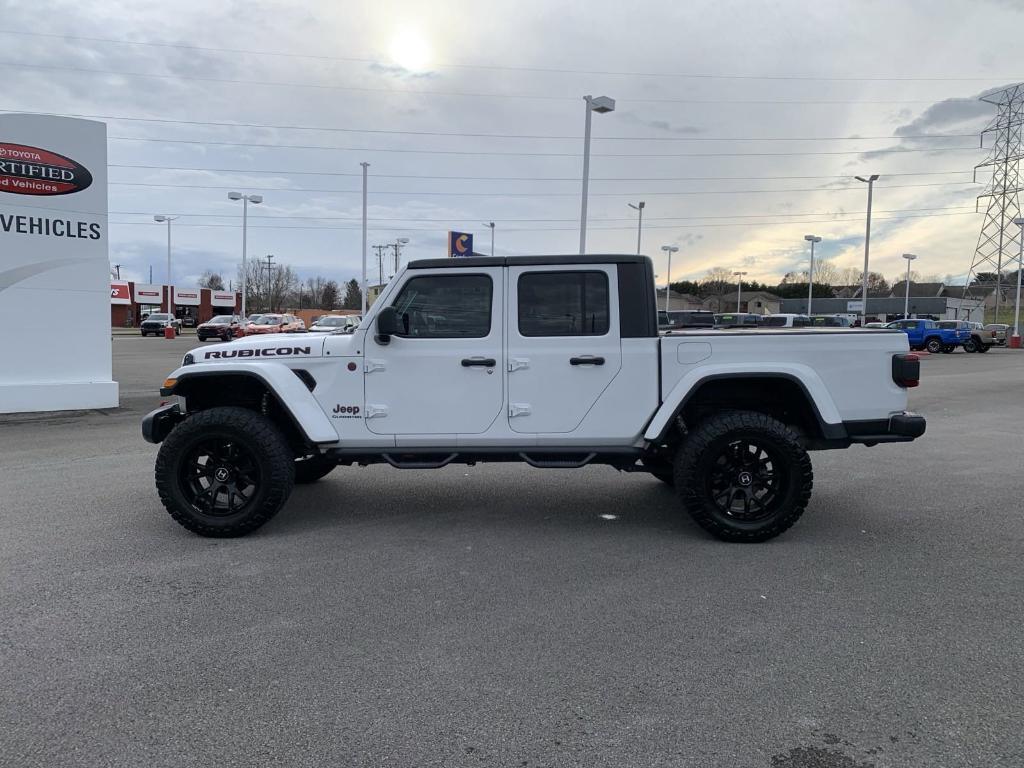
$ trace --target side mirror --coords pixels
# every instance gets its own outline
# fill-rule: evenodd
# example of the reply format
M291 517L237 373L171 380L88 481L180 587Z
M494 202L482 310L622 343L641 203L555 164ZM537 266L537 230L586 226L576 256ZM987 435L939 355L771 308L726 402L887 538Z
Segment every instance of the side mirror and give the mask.
M376 321L377 331L375 338L378 343L384 345L388 344L392 335L397 335L400 331L399 322L397 312L394 307L385 307L378 313Z

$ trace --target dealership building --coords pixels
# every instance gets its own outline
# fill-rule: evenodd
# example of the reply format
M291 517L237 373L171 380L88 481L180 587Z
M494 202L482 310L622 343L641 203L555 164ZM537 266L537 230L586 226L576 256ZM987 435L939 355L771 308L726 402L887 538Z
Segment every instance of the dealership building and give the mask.
M110 282L111 327L138 327L143 316L155 312L171 312L186 325L197 325L219 314L238 314L241 310L241 294L234 291L213 290L206 288L149 284L115 280Z

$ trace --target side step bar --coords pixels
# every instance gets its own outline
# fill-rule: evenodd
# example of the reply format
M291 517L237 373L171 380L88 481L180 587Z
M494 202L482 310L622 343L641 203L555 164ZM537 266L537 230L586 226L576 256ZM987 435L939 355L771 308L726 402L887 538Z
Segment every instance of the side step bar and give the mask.
M391 454L385 453L382 456L388 464L396 468L403 469L435 469L445 467L454 460L458 455L457 453L452 453L435 460L424 459L419 461L413 460L395 459Z
M584 466L591 462L596 456L596 452L592 452L584 455L580 459L575 459L571 457L559 458L554 458L548 455L543 458L535 458L525 453L520 452L519 455L523 461L535 468L579 468Z

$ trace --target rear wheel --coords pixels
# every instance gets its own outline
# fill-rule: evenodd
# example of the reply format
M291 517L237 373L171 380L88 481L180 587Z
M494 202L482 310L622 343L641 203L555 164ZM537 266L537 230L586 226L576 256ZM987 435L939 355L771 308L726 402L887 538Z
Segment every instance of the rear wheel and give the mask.
M281 432L269 419L259 413L239 407L217 407L192 415L175 427L162 444L158 453L155 470L157 490L166 510L179 524L200 535L211 537L234 537L246 534L258 528L274 516L287 500L293 485L295 472L293 454Z
M978 341L974 336L969 339L963 345L964 351L968 353L974 353L979 351L979 347L981 346Z
M936 337L932 337L927 340L925 344L925 349L930 353L936 354L942 351L943 345L940 339Z
M731 411L708 418L689 433L678 450L675 459L675 485L687 510L698 524L720 539L737 542L759 542L775 537L792 526L803 513L811 492L813 476L810 460L796 433L787 426L765 414L746 411Z

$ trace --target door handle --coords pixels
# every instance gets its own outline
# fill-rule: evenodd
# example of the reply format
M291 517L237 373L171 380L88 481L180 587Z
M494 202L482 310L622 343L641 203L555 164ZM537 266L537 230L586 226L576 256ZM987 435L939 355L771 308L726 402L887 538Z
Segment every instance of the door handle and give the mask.
M605 361L605 357L595 356L583 356L579 357L574 357L570 358L569 363L574 366L583 365L604 365Z
M464 367L470 367L474 366L479 367L487 367L492 368L496 366L496 360L493 358L468 358L462 359L461 364Z

